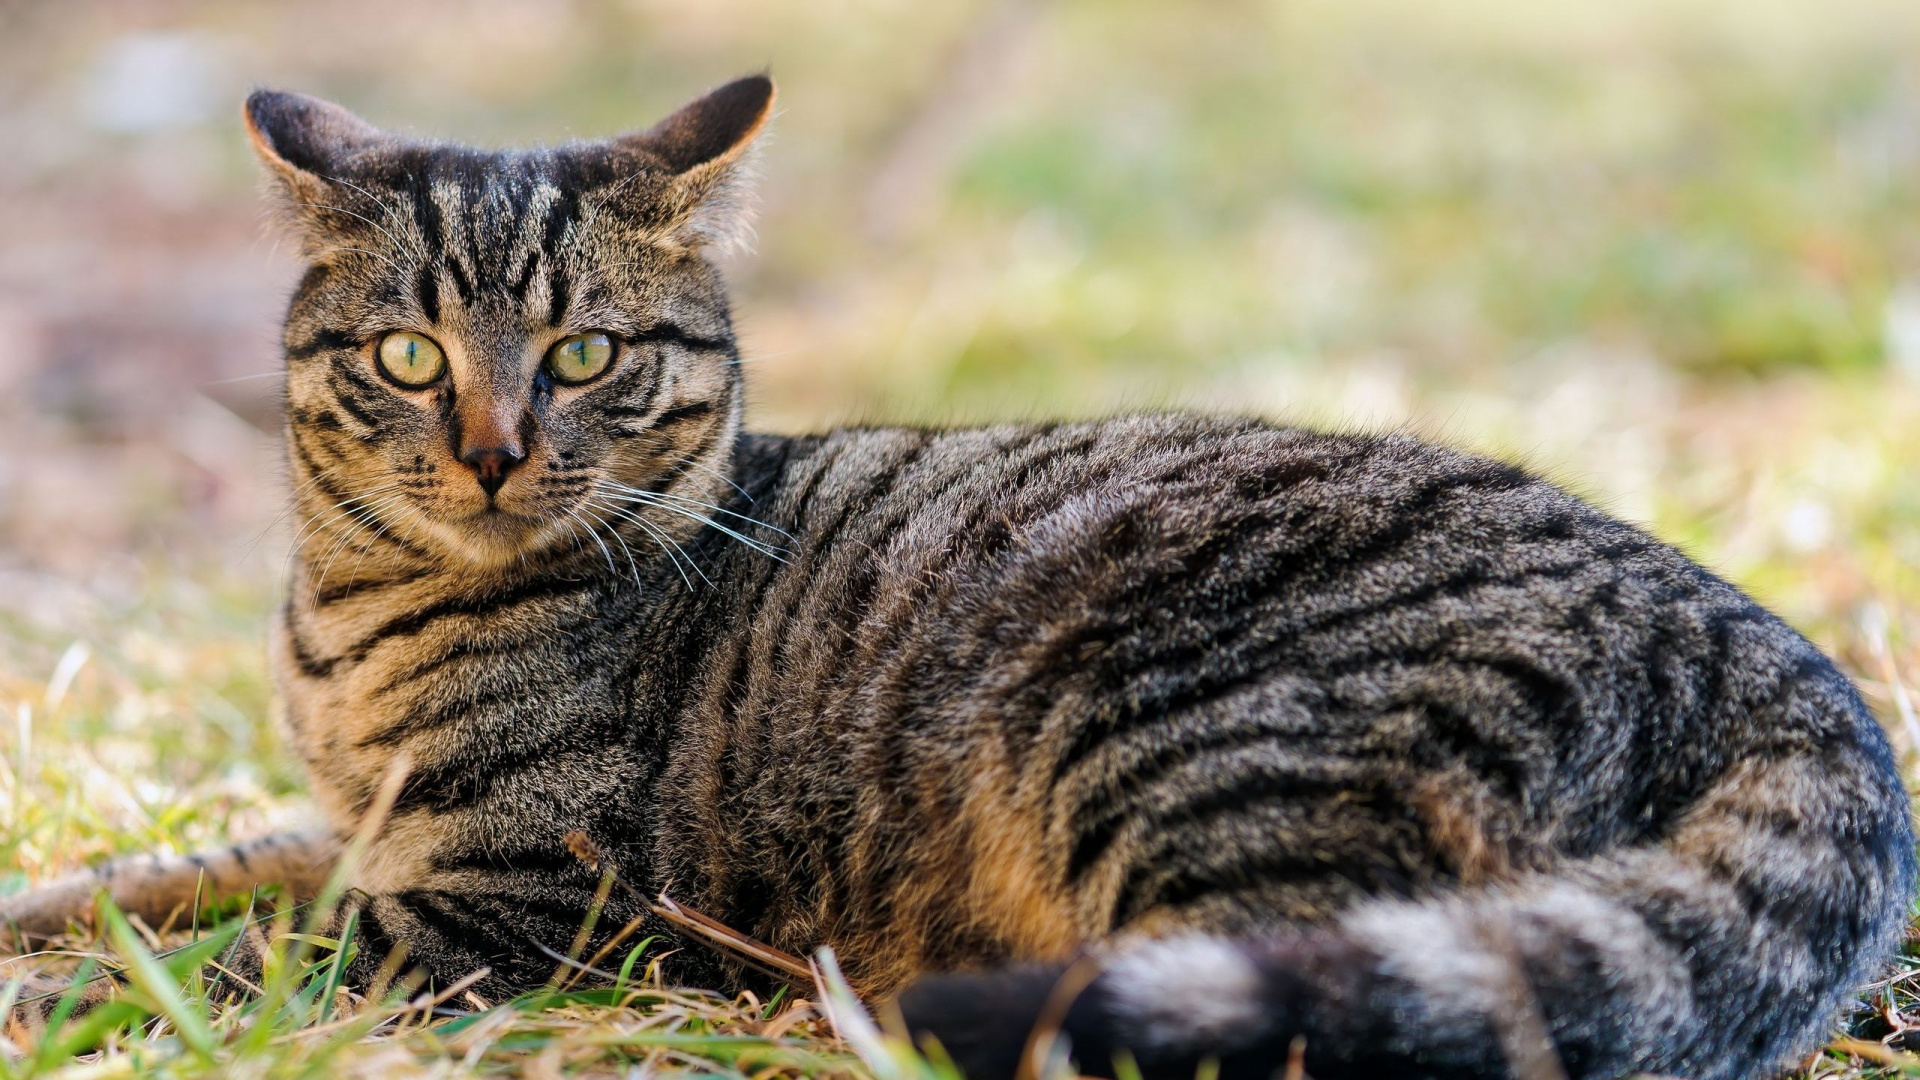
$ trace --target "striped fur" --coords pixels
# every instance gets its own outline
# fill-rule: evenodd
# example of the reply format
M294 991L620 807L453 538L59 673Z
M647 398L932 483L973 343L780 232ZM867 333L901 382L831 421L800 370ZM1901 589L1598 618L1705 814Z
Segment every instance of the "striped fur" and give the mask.
M723 288L703 251L737 230L740 167L772 101L771 83L751 78L718 90L643 136L550 150L490 154L394 138L308 98L256 94L249 119L312 261L287 318L287 435L301 529L296 572L273 633L285 722L335 823L355 822L398 753L413 768L359 878L362 932L447 981L484 966L489 995L544 981L587 913L598 877L567 855L562 836L583 829L642 891L659 890L793 953L832 945L861 993L899 998L913 1030L936 1035L975 1077L1012 1075L1030 1028L1068 970L1094 972L1063 1023L1084 1071L1104 1073L1126 1049L1149 1077L1185 1076L1211 1056L1229 1077L1270 1075L1299 1036L1314 1077L1507 1075L1550 1048L1571 1076L1753 1076L1806 1047L1895 941L1915 881L1908 807L1880 732L1847 682L1810 643L1682 555L1518 469L1396 436L1324 434L1235 419L1145 415L1094 423L955 430L847 429L801 438L740 433L741 380ZM418 392L382 381L372 343L393 328L428 334L448 351L450 377ZM584 329L609 331L622 353L606 377L582 387L553 386L537 369L546 343ZM476 428L520 438L526 458L490 498L460 454ZM748 977L689 947L668 961L674 978L719 984ZM616 895L599 935L639 914Z

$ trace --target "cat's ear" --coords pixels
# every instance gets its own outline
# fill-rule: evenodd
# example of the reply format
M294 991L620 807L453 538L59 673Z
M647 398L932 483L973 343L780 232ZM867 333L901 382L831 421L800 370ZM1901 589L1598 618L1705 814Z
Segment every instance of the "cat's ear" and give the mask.
M771 77L756 74L730 82L685 105L649 130L613 140L615 148L636 153L668 174L665 186L656 196L676 240L691 246L727 246L744 242L749 235L753 189L752 149L771 117L776 91Z
M339 105L295 93L256 89L246 100L244 114L248 135L257 153L272 172L291 203L297 206L328 202L330 193L343 184L340 178L354 171L354 159L391 143L391 138Z

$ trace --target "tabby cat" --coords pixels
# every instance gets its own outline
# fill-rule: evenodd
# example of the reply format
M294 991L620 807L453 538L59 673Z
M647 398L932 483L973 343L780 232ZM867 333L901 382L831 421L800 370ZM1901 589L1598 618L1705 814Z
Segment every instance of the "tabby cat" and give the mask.
M797 955L832 945L857 991L900 1010L976 1078L1012 1076L1049 1009L1082 1070L1110 1076L1124 1050L1147 1078L1185 1077L1210 1058L1228 1078L1271 1076L1297 1044L1314 1078L1536 1075L1547 1053L1571 1076L1754 1077L1808 1048L1898 939L1916 876L1908 804L1882 734L1847 680L1802 636L1684 556L1520 469L1394 435L1319 433L1244 419L1173 415L955 430L852 428L793 438L742 431L742 375L726 295L709 253L741 235L749 148L770 114L774 86L757 76L723 86L640 135L524 152L488 152L385 135L331 103L258 91L245 114L308 260L285 321L287 447L300 529L295 574L272 630L284 725L334 829L350 831L404 759L390 815L354 876L360 950L348 976L366 986L392 947L442 985L483 970L475 991L491 999L545 982L589 915L602 874L569 852L569 833L623 875L592 935L603 942L659 892ZM103 881L124 904L160 919L204 877L222 891L273 878L310 892L336 854L333 830L191 858L142 860L8 901L2 914L28 934L58 929ZM758 977L691 943L666 961L674 980L727 987Z

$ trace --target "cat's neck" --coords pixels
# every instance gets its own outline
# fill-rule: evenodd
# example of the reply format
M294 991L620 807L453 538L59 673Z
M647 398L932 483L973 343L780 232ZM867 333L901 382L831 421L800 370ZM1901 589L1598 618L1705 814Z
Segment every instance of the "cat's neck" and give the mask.
M569 700L587 691L577 676L586 650L611 650L625 683L646 688L635 696L659 720L674 713L705 648L728 637L728 629L783 572L796 523L767 519L792 509L775 496L796 457L817 439L745 436L728 472L713 478L728 494L705 499L708 509L686 521L691 535L669 547L637 528L627 539L633 561L620 546L563 545L551 559L530 558L503 568L466 567L413 546L374 538L378 525L330 542L315 535L324 507L306 506L288 593L272 638L285 729L313 775L315 794L336 820L352 820L402 748L426 776L463 744L454 731L488 739L491 726L529 705L550 723L566 725ZM509 683L519 688L511 702L493 699L489 687ZM526 680L560 678L542 690Z

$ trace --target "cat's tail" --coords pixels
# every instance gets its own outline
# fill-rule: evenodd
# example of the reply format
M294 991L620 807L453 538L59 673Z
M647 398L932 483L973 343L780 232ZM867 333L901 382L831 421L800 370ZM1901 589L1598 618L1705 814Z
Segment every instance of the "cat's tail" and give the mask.
M1643 1072L1707 1079L1753 1076L1818 1043L1842 998L1871 976L1899 937L1915 880L1909 804L1878 731L1858 730L1857 736L1751 756L1719 779L1655 843L1574 860L1496 885L1424 901L1369 901L1325 925L1253 940L1189 936L1115 945L1090 974L1084 965L934 977L911 986L898 1002L911 1031L936 1036L971 1080L1040 1075L1033 1061L1064 1036L1082 1073L1113 1077L1117 1052L1129 1054L1147 1080L1192 1077L1203 1061L1218 1061L1221 1080L1263 1080L1288 1071L1290 1053L1304 1053L1304 1073L1318 1080L1360 1077L1611 1077Z
M330 829L279 833L191 855L144 854L112 860L97 867L0 899L0 948L23 951L69 931L72 926L92 924L98 895L108 895L117 907L156 928L181 925L191 918L195 905L207 905L221 899L244 896L261 885L285 886L291 898L305 900L317 894L339 855L340 841Z

